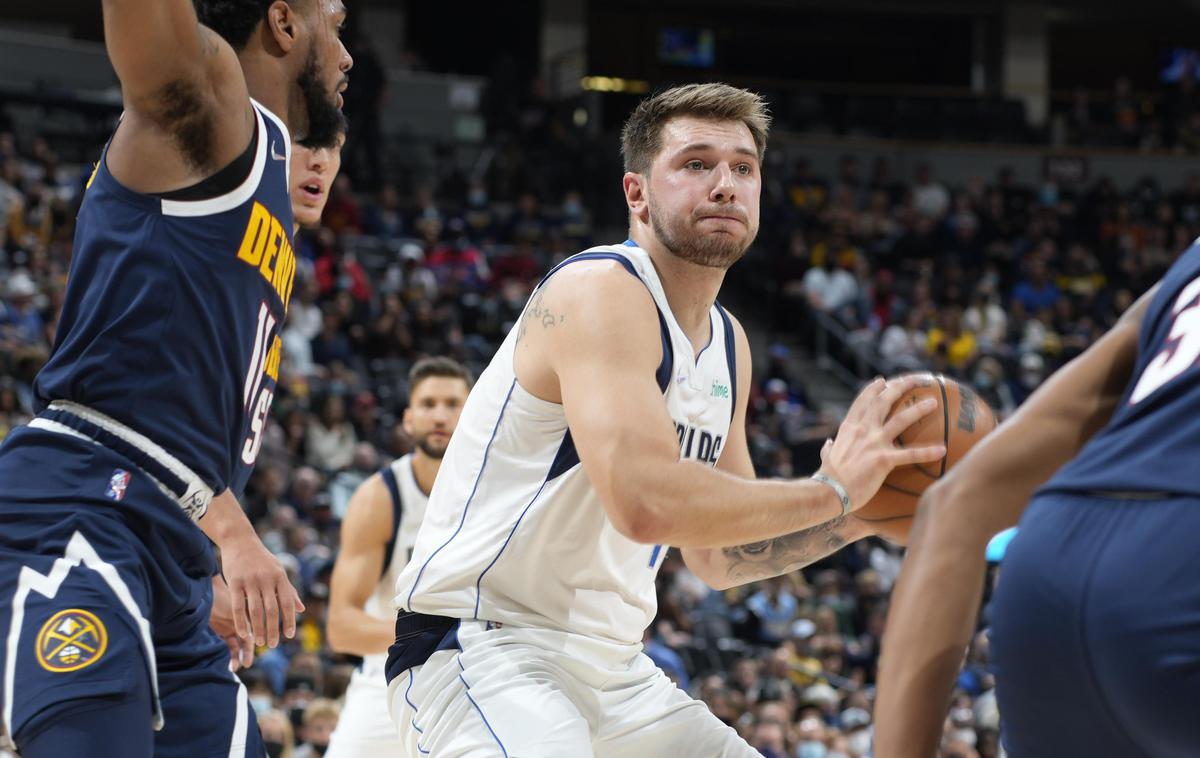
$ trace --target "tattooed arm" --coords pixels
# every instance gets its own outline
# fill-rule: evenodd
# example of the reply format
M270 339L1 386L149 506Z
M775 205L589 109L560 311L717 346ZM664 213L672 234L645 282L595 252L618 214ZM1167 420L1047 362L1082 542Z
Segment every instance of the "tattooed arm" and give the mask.
M784 574L799 569L835 552L844 546L873 533L868 525L851 514L833 519L813 527L771 539L738 546L715 549L683 551L684 559L691 571L715 589L723 589Z
M873 533L866 523L850 514L781 536L737 546L718 548L686 548L681 551L685 562L693 573L712 587L719 590L791 572L816 561L855 541ZM750 349L739 323L735 328L737 350L738 380L738 397L734 417L717 468L744 479L756 479L749 451L745 423L746 408L752 376Z

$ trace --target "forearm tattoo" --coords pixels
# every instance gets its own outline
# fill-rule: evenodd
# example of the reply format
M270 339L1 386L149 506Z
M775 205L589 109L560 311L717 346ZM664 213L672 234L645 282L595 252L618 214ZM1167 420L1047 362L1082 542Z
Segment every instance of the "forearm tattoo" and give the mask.
M731 580L747 582L779 575L807 565L843 547L847 543L839 530L846 522L847 516L840 516L816 526L772 539L734 547L723 548L722 552L727 560L726 573Z

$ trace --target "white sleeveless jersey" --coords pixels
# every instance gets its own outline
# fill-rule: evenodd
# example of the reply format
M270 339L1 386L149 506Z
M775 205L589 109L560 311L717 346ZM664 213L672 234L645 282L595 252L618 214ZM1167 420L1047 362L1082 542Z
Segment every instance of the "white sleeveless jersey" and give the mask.
M393 516L393 532L386 551L383 572L373 592L367 600L364 609L369 615L383 620L395 621L396 612L393 602L397 578L407 563L414 547L419 529L427 507L428 498L416 482L412 467L412 455L408 454L395 460L380 472L389 493ZM369 661L382 666L386 659L386 652L375 656L368 656Z
M471 392L440 469L412 559L397 581L395 602L399 607L421 613L567 631L628 644L638 644L656 611L655 578L667 546L641 545L621 535L612 525L576 454L562 406L534 397L516 382L513 360L517 329L512 330ZM592 248L563 262L558 268L581 260L614 259L645 284L658 308L664 358L655 375L680 441L681 456L715 466L728 433L736 395L733 332L727 315L718 304L711 309L711 342L698 355L672 315L650 256L632 243Z

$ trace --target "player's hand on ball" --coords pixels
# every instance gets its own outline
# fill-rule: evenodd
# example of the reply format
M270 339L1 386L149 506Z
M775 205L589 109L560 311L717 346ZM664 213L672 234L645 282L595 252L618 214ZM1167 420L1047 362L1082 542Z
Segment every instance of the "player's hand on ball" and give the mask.
M838 480L848 493L853 510L862 507L873 497L889 473L898 466L936 461L946 454L945 445L937 444L905 448L897 445L896 440L908 427L938 409L936 400L923 401L898 411L889 420L888 415L899 398L928 377L908 375L887 381L879 377L868 384L853 402L837 432L836 439L821 451L822 466L819 472Z
M253 533L221 546L222 570L230 591L230 608L236 635L243 640L252 635L256 645L278 646L281 621L284 635L288 638L294 637L296 626L296 614L305 609L277 558L267 550Z

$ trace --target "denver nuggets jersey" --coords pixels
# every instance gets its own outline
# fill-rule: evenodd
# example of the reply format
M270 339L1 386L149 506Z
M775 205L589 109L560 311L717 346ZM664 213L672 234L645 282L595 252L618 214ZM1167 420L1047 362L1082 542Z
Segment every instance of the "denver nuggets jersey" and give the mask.
M375 589L367 601L364 610L370 615L390 622L396 618L393 603L397 578L412 554L420 526L426 510L428 498L418 485L412 469L412 455L408 454L392 462L380 472L389 493L392 507L394 532L386 548L383 571ZM385 653L369 658L378 658L380 666L387 657Z
M267 411L273 398L280 360L279 331L291 296L296 263L290 240L293 220L287 181L291 139L283 122L258 103L253 103L257 146L251 172L240 186L225 195L201 201L175 201L137 193L120 184L109 172L103 155L83 197L66 295L52 354L34 383L39 411L54 401L67 401L91 408L144 435L198 475L216 494L229 487L241 493L262 443Z
M1200 241L1196 242L1176 262L1163 278L1160 288L1150 304L1140 328L1137 359L1132 379L1110 422L1091 439L1076 458L1067 464L1043 489L1050 490L1082 491L1163 492L1200 497L1200 363Z
M516 382L513 361L517 329L512 330L469 396L442 464L411 561L398 578L396 604L419 613L562 630L628 644L637 644L656 611L655 576L665 553L664 546L641 545L620 534L612 525L578 458L562 406L534 397ZM729 318L718 304L710 310L711 342L698 355L674 318L650 256L630 241L622 245L596 247L569 259L558 267L585 260L614 259L645 284L658 309L664 359L655 375L680 441L681 456L715 465L728 434L736 395L733 333Z

